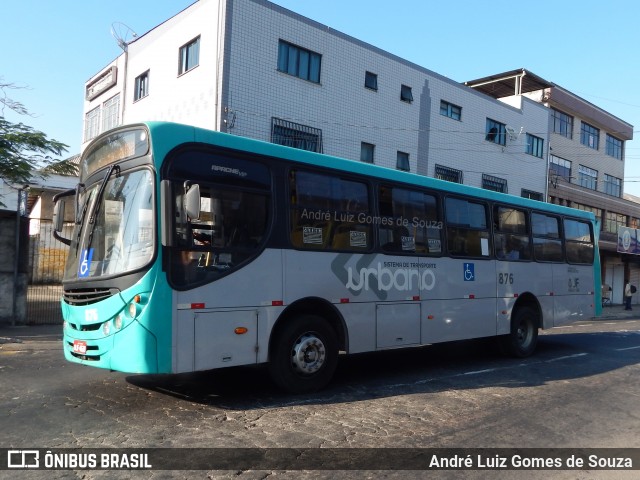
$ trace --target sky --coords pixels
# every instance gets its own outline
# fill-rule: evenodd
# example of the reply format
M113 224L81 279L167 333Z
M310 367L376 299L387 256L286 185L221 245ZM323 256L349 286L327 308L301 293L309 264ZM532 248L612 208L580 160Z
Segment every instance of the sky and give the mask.
M275 0L277 4L458 82L462 82L519 68L523 68L574 93L632 125L636 140L626 142L625 192L640 196L640 2L636 0L583 0L579 2L546 0L529 3L498 0L487 2L463 1L406 0L398 4L384 0ZM5 90L3 94L24 104L33 116L20 118L5 110L4 114L10 121L20 121L69 146L67 157L80 152L83 124L82 109L85 82L121 53L111 33L113 22L121 22L141 35L192 4L194 0L84 0L21 0L2 2L3 23L0 29L0 83L10 83L22 88Z

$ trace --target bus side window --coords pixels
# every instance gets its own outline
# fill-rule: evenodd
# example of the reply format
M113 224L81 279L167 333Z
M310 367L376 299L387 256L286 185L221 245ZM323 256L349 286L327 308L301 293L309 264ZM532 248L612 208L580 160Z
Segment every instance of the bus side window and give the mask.
M449 252L453 255L476 257L488 257L490 253L489 245L490 241L487 218L487 209L485 204L451 197L446 198L447 244Z
M560 236L559 218L554 216L533 212L531 216L533 243L534 258L538 261L555 262L563 262L564 258L562 244L562 240Z
M566 246L566 254L568 263L583 264L592 264L594 257L594 247L593 236L589 223L570 219L564 219L564 231Z
M496 205L494 208L494 245L497 258L501 260L530 260L531 256L530 241L528 231L528 215L526 211L510 207Z
M372 226L366 222L369 210L369 191L366 183L348 180L329 175L296 170L290 173L290 215L291 221L290 240L293 246L300 249L351 251L368 251L372 241Z
M392 187L381 186L379 197L379 209L381 217L387 221L380 224L380 245L383 250L390 253L413 253L437 255L441 253L441 237L442 223L439 218L436 197L425 192Z

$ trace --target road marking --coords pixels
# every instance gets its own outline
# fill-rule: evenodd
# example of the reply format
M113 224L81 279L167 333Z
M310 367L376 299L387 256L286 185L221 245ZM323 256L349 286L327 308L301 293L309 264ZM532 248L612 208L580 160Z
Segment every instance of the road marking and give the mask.
M636 349L640 349L640 346L633 346L635 347L631 347L616 349L616 351L623 351Z
M588 353L578 353L580 354L569 355L546 360L544 362L548 363L562 360L569 359L577 358L588 355Z
M465 372L461 374L460 374L456 376L467 375L471 375L487 373L493 372L499 370L496 368L490 368L492 369L487 369L475 371Z

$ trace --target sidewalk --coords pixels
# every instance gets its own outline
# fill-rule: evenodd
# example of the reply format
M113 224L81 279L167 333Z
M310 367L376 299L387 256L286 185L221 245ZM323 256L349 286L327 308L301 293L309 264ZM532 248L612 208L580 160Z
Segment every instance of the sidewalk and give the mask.
M616 320L631 319L640 318L640 305L632 305L633 310L629 311L624 311L624 305L614 305L610 306L605 306L602 308L602 312L600 316L593 320Z
M36 342L41 342L62 341L62 325L35 325L17 326L13 327L8 325L0 325L0 348L5 344L30 344Z

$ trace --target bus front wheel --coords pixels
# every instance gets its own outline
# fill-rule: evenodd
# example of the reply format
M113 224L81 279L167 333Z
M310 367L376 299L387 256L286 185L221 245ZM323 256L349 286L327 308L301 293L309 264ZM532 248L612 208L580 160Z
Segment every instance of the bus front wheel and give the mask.
M537 345L538 335L538 316L535 310L529 307L523 307L517 309L511 320L511 330L509 334L505 335L500 338L501 347L505 353L516 357L523 358L529 356L534 352Z
M338 351L338 344L336 334L331 326L320 317L313 315L301 315L288 322L281 330L276 333L270 357L269 370L274 382L281 388L291 393L304 393L316 391L326 386L331 379L337 365Z

